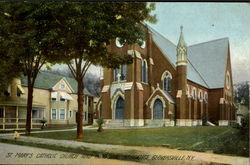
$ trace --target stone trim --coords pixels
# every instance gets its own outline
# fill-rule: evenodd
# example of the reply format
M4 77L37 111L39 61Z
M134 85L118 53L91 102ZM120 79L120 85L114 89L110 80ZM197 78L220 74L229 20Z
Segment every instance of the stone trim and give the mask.
M124 93L121 89L117 89L112 97L111 102L111 107L112 115L112 119L115 120L115 116L116 102L120 96L121 97L124 99L125 102L125 97Z
M157 87L153 92L145 104L148 105L150 100L151 100L155 93L158 91L171 103L173 104L175 103L170 100L172 99L169 99L167 95L163 92L164 91L160 89L158 85Z
M142 59L140 52L139 52L135 50L128 50L127 53L128 54L140 59Z
M152 58L150 56L149 61L151 65L154 65L154 62Z
M219 120L219 126L228 126L229 124L229 120Z
M137 88L140 90L144 90L142 84L138 82L136 82Z
M102 91L103 93L108 92L110 86L109 85L105 85L104 87L103 85Z
M150 107L151 111L151 120L155 120L153 118L153 107L156 100L159 99L162 101L163 105L163 119L165 119L165 113L166 103L164 99L162 99L164 98L158 95L156 95L151 101Z

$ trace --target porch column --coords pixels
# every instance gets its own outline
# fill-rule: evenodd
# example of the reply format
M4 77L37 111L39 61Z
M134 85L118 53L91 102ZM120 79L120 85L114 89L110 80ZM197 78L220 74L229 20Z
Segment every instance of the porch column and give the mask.
M3 106L3 131L5 128L5 106Z
M18 110L18 106L16 106L16 127L18 130L18 115L19 117Z

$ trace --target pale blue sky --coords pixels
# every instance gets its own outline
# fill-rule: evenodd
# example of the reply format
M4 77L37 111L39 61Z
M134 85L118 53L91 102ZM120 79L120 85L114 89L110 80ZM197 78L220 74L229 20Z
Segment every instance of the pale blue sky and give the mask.
M187 45L191 45L221 38L228 37L230 42L231 61L233 73L233 81L236 82L250 80L250 18L250 5L245 3L174 3L164 2L158 3L157 1L156 5L156 9L153 13L157 15L158 20L156 24L150 24L152 27L164 36L171 41L176 44L178 41L180 30L180 25L184 26L183 30L185 39ZM99 76L100 74L100 68L92 66L89 71Z
M150 25L155 29L171 41L176 44L178 40L180 29L180 25L184 25L184 35L187 45L192 45L198 43L205 42L211 40L228 37L230 42L231 59L233 74L233 78L234 82L250 80L250 52L249 48L250 44L250 5L245 3L174 3L163 2L159 3L156 3L156 9L154 12L157 16L158 20L156 24Z

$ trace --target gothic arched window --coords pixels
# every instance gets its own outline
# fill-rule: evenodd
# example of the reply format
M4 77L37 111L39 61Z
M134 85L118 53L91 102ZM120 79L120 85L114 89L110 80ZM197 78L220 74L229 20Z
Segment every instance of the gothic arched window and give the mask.
M163 73L162 78L163 86L163 90L169 92L171 91L171 81L172 77L170 73L170 72L167 71Z
M194 86L192 92L193 99L196 99L197 95L196 92L197 94L196 89Z
M142 64L141 73L142 73L141 77L141 81L147 83L148 81L148 70L147 61L146 60L142 60Z

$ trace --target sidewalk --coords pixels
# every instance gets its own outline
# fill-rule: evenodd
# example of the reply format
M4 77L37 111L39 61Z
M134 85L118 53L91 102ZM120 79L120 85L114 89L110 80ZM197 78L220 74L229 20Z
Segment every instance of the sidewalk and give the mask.
M170 165L179 164L203 164L208 165L212 164L216 165L221 164L244 165L249 164L249 160L248 158L232 156L227 156L210 153L197 152L191 151L187 151L174 149L170 149L162 147L154 147L132 146L113 145L101 144L97 144L81 142L65 140L59 140L39 138L21 136L17 141L37 144L41 145L45 145L58 146L71 149L82 151L86 151L90 153L94 153L97 156L102 157L106 155L115 155L117 159L121 158L122 159L131 157L134 160L142 162L146 162L150 164L172 164ZM2 139L14 140L12 136L6 136L4 137L0 137ZM133 158L136 156L138 157L135 159Z

